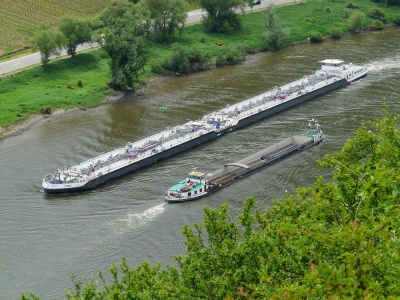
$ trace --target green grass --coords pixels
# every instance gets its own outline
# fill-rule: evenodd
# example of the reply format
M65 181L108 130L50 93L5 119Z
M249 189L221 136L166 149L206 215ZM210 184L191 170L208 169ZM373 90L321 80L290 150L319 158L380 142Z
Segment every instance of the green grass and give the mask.
M65 59L52 62L46 72L39 66L12 77L0 81L0 126L5 127L24 120L31 115L39 113L42 108L50 107L52 111L60 108L65 109L76 107L86 108L95 106L102 102L105 96L113 92L108 88L109 74L108 64L104 53L101 49L78 55L73 59ZM321 10L321 0L310 0L306 2L288 6L276 7L276 13L280 18L284 25L290 28L290 37L286 41L286 46L307 41L308 33L316 31L328 36L334 27L348 33L350 29L347 19L342 18L347 2L342 0L329 1L325 0ZM266 50L265 31L265 11L259 11L243 15L243 30L235 35L217 34L208 34L204 32L201 23L186 27L184 33L176 36L174 41L189 47L194 47L202 51L210 59L214 57L220 52L238 44L245 44L249 53ZM146 66L142 81L137 87L145 83L151 78L158 75L152 73L152 65L157 64L171 53L171 44L158 44L150 43L149 48L149 60ZM378 3L362 0L352 0L353 4L358 5L360 10L366 15L369 9L377 7L384 11L389 22L399 13L399 7L384 7ZM83 87L79 88L77 84L78 80L82 81ZM366 25L373 20L365 18ZM216 46L216 41L221 42L221 46ZM72 85L72 89L67 88L68 84ZM347 9L351 12L355 10Z
M33 114L38 114L42 108L50 107L53 112L59 108L67 109L77 107L84 108L93 107L99 104L105 96L113 92L107 87L108 75L108 68L107 61L101 58L102 50L96 50L89 53L80 54L73 59L65 59L50 63L48 70L44 70L41 66L23 72L15 76L2 80L0 86L0 126L6 126L10 124L17 123ZM78 80L82 80L83 88L78 87ZM69 84L71 88L67 88Z

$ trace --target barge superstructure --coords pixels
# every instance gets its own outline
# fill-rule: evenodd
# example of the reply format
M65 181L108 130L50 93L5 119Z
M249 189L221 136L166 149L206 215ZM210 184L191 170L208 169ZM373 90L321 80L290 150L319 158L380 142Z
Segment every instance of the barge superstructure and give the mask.
M182 125L171 127L149 137L133 142L129 142L123 146L101 155L73 165L60 168L46 175L42 181L43 192L51 194L74 193L91 189L126 174L199 145L217 138L225 134L292 107L342 87L366 75L368 70L364 67L351 64L345 64L342 60L334 59L321 60L322 68L314 73L279 87L275 87L268 91L256 96L211 113L196 121L190 121Z
M165 195L165 200L170 203L177 202L181 202L198 199L226 187L235 182L253 174L287 157L320 143L323 139L323 134L317 121L314 119L309 120L309 129L298 132L291 136L258 152L236 162L228 163L219 169L208 174L196 171L190 172L185 180L180 181L169 188Z

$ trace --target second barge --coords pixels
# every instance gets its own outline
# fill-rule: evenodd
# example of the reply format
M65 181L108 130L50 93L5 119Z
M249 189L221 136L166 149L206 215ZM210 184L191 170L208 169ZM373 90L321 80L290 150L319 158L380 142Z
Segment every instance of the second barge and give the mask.
M323 139L323 134L317 121L313 119L309 121L309 129L296 133L292 136L285 139L267 148L241 160L233 163L227 163L221 168L209 174L194 171L189 174L186 179L179 182L172 186L165 194L165 200L168 202L181 202L198 199L223 188L239 180L263 169L291 155L315 145L319 144Z

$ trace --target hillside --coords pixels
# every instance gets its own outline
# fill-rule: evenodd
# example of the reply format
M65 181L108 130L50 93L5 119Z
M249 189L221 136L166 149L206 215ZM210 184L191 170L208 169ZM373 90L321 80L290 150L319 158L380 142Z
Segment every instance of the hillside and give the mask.
M8 52L22 48L33 33L44 25L56 25L64 16L83 17L95 15L107 7L113 1L109 0L71 0L67 1L61 0L3 0L0 9L0 33L0 56Z

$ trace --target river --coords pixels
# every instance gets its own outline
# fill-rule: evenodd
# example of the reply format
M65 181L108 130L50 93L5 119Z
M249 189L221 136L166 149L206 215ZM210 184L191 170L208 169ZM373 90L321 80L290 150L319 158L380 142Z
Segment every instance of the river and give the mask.
M152 264L161 261L163 266L174 263L173 256L184 253L185 249L182 224L202 223L204 206L216 208L228 201L233 217L237 214L248 196L254 196L260 208L271 205L274 199L279 199L285 191L294 192L297 187L311 185L319 174L329 176L329 171L317 168L315 161L327 154L340 150L347 138L353 136L361 123L382 116L382 103L386 101L394 114L400 113L399 95L400 61L400 29L390 28L380 32L372 32L317 44L310 44L280 51L249 56L241 65L214 69L189 76L169 78L147 86L134 96L126 97L124 101L84 111L45 123L0 144L0 299L19 299L22 292L32 291L43 299L64 299L65 290L72 289L70 275L83 276L87 279L97 279L97 272L106 270L125 256L132 267L148 260ZM45 195L39 190L43 176L55 168L85 160L134 140L148 136L165 128L199 118L212 111L240 101L308 74L321 67L318 61L328 58L336 58L366 66L369 70L368 76L343 88L283 112L174 157L143 169L89 192L72 195ZM227 162L232 162L264 148L290 135L307 124L307 118L318 118L326 137L324 143L289 158L208 197L196 201L179 204L166 204L162 196L165 190L196 167L200 171L211 172ZM160 103L166 108L162 112L159 108Z

